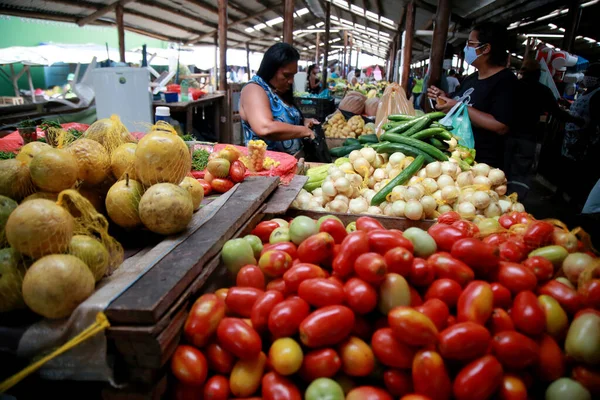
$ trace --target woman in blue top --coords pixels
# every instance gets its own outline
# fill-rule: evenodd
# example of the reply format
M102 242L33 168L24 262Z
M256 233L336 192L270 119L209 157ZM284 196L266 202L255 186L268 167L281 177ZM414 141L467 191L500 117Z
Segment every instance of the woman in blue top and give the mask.
M297 50L287 43L277 43L266 51L257 74L246 84L241 93L239 110L241 119L245 142L260 139L266 141L268 150L284 152L293 155L302 149L302 138L314 138L314 134L311 129L314 124L319 124L315 119L303 119L301 112L293 105L293 81L298 69L298 61L300 56Z

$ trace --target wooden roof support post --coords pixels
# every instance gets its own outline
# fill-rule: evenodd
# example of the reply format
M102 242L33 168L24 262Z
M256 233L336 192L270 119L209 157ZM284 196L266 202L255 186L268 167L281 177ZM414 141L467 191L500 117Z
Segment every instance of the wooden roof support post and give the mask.
M324 58L322 71L322 75L323 87L327 89L328 61L328 57L330 45L329 43L330 37L330 28L331 6L331 2L325 2L325 11L326 15L325 22L324 47Z
M218 56L219 52L218 43L218 33L214 33L214 48L215 46L214 53L214 79L212 80L212 84L215 90L217 90L218 86L219 79L218 76Z
M344 41L343 54L342 59L343 77L347 79L347 72L348 74L347 67L346 58L347 54L348 38L348 34L346 30L345 29L343 35Z
M414 1L410 1L407 6L406 13L406 18L405 29L403 37L404 39L402 51L403 51L402 60L401 85L408 97L408 86L410 71L410 66L412 62L412 52L413 40L415 29L415 8Z
M569 6L569 10L567 16L568 25L566 29L563 41L561 48L568 52L572 52L575 39L577 33L582 12L582 9L580 5L580 1L576 0L572 0Z
M438 0L437 13L435 18L431 52L430 57L428 86L434 85L439 87L442 73L443 60L445 52L450 16L450 0ZM429 103L425 101L426 111L431 111L430 108Z
M122 5L118 4L115 9L116 13L116 19L118 34L119 53L120 57L120 62L125 63L125 43L124 22L123 18L124 14L124 8Z
M115 10L117 6L124 6L129 3L130 3L136 0L118 0L107 6L103 7L86 17L80 19L76 22L79 26L83 26L98 19L106 14Z
M227 91L227 61L226 57L227 49L227 6L228 0L218 0L218 41L220 58L219 73L219 90L223 91Z
M285 0L284 5L284 10L283 33L283 41L288 44L293 45L293 36L294 4L294 0Z
M249 42L247 42L245 43L246 53L247 72L248 80L252 79L251 78L250 59L250 55Z
M317 64L318 66L320 55L320 34L318 31L316 34L316 38L315 57L315 64Z

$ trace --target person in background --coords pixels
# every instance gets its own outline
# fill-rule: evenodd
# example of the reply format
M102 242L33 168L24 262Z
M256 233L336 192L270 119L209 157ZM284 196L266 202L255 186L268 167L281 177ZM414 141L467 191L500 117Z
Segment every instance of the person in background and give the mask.
M329 76L333 79L337 79L339 78L339 74L337 69L335 69L332 67L330 71L331 71Z
M418 75L416 75L414 81L414 85L412 89L413 100L415 109L420 109L420 103L419 99L423 90L423 84L424 80Z
M319 66L313 64L308 67L307 75L308 73L308 85L307 92L314 94L318 94L322 90L321 85L320 78L318 77L319 71Z
M314 138L314 132L310 129L319 122L314 119L303 119L300 112L293 103L293 86L294 76L297 72L300 55L296 49L287 43L277 43L269 48L265 53L258 71L249 83L245 85L241 92L239 110L246 146L250 140L263 140L267 143L268 149L292 154L299 152L302 148L302 138Z
M515 108L514 104L517 91L517 77L506 68L508 40L507 28L491 23L485 23L476 26L470 33L468 40L464 49L466 62L476 68L476 72L465 79L456 95L461 97L465 91L472 89L468 111L473 131L476 153L476 161L500 168L504 167L504 148L505 136L510 130L514 120ZM442 90L434 86L430 86L427 90L428 98L437 99L436 109L448 113L457 102L451 98Z
M452 69L453 70L450 70L447 77L448 87L448 92L450 97L453 97L454 94L460 86L460 83L456 76L456 71Z
M358 68L354 70L354 74L351 79L350 82L351 85L355 85L359 83L360 83L361 72L363 72Z

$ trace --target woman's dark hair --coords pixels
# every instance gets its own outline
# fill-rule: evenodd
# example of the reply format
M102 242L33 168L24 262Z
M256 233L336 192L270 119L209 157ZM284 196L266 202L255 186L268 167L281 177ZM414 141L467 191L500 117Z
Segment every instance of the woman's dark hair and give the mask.
M292 45L285 43L277 43L269 48L265 53L261 62L257 75L263 79L267 83L272 79L280 68L290 63L298 61L301 58L299 53Z
M307 72L308 76L310 76L312 72L317 66L315 64L311 64L308 68Z
M490 55L489 59L491 64L498 66L505 66L507 61L508 53L507 54L508 44L508 35L506 27L493 23L484 23L476 25L472 30L478 32L478 40L481 44L479 45L488 44L491 46Z

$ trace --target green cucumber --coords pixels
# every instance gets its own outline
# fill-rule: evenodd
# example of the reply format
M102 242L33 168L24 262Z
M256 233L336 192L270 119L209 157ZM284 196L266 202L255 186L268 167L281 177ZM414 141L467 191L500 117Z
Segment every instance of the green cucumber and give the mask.
M408 121L413 119L417 117L413 116L400 114L392 114L394 115L389 115L388 118L389 121Z
M446 116L447 115L443 112L441 112L437 111L439 112L434 112L426 114L427 117L433 121L436 121Z
M359 140L354 138L348 138L343 142L343 146L347 146L355 144L360 144Z
M441 128L428 128L415 133L416 134L410 135L411 136L410 137L421 140L424 140L434 136L435 134L440 133L444 130Z
M384 187L378 192L373 197L371 201L371 206L377 206L386 200L387 197L392 191L396 186L401 185L405 183L415 174L421 169L425 161L424 156L418 155L404 170L393 179Z
M436 160L428 154L416 148L402 144L389 142L385 144L380 146L375 150L379 153L394 154L392 153L400 152L404 154L409 156L416 157L420 155L425 158L426 163L434 162Z
M378 138L376 134L369 134L365 135L360 135L357 140L358 140L359 143L364 144L374 144L379 142Z
M449 147L449 145L447 143L443 142L438 139L434 137L429 137L431 138L427 139L430 144L439 149L443 151L446 151Z
M425 129L431 124L431 120L427 117L422 121L410 127L409 129L402 133L402 134L406 136L410 136L420 131Z
M411 120L407 121L402 124L398 125L391 129L386 132L390 133L401 133L406 131L416 124L417 124L425 120L427 120L427 116L423 116L421 117L415 118Z
M329 151L332 157L344 157L351 153L354 150L359 150L364 146L361 144L354 144L352 145L344 146L330 149Z
M387 141L383 141L385 142L380 142L372 144L368 144L364 147L368 147L372 148L376 150L380 147L384 145L391 143Z
M382 129L385 131L389 130L407 121L393 121L387 123L382 126Z
M447 161L448 157L441 151L433 146L420 140L409 137L402 135L390 133L385 132L380 139L385 140L392 142L403 144L416 148L428 154L439 161Z

